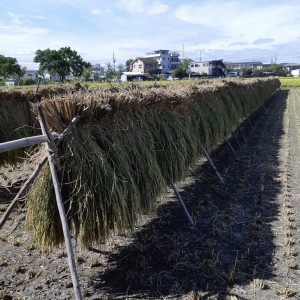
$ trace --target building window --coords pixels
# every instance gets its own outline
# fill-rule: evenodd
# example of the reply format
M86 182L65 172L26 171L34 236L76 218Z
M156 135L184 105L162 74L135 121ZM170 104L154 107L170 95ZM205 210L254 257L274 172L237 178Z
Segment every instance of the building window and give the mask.
M141 65L140 63L139 68L142 69L142 64Z

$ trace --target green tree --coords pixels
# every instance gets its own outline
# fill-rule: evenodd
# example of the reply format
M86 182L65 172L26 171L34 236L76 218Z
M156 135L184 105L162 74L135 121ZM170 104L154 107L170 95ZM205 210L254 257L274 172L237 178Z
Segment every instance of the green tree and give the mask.
M106 66L105 70L105 74L106 80L112 80L116 75L116 73L111 64L112 63L107 63Z
M244 77L251 77L253 73L253 69L249 68L244 68L241 70Z
M84 67L82 75L84 77L85 81L89 81L92 76L93 76L91 67Z
M10 76L13 77L20 73L21 67L18 63L16 58L10 57L5 57L4 55L0 55L0 76L4 78L5 79L9 78Z
M181 79L188 76L187 70L182 67L179 66L179 67L174 70L172 74L173 74L173 76Z
M20 67L17 71L13 76L14 78L18 83L19 85L20 83L20 82L25 74L27 69L26 67Z
M127 72L131 71L131 66L134 60L135 59L128 59L126 62L126 70Z
M83 61L82 57L74 50L69 47L63 47L58 50L50 50L49 48L45 50L37 50L35 53L34 62L39 63L39 71L43 74L47 72L52 75L54 74L58 74L61 82L65 81L66 76L71 74L76 77L80 77L83 73L85 67L87 68L91 66L90 63Z
M179 67L183 69L188 75L189 71L189 65L194 61L191 59L186 58L182 59L180 64Z
M271 75L280 76L287 76L287 72L283 66L278 64L273 64L268 67L264 68L263 69L264 72L269 72L273 74Z
M125 70L126 72L126 68L123 64L119 64L117 67L117 75L120 77Z

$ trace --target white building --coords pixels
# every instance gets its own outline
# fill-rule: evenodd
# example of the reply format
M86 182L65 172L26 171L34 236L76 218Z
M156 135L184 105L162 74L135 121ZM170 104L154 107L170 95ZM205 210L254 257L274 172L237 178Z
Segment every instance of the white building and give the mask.
M5 81L5 86L16 86L17 85L17 81L13 79L9 79Z
M296 69L291 71L291 75L295 77L300 77L300 69Z
M38 77L38 71L36 70L26 70L26 71L23 77L23 80L29 78L33 80L36 80Z
M199 62L192 62L189 66L190 71L191 75L195 75L197 74L205 76L216 77L221 77L225 76L225 66L222 59L220 60L215 60Z
M151 78L150 74L145 73L141 72L123 72L121 76L121 80L122 82L133 81L142 81L147 80Z
M154 51L146 54L145 58L154 58L158 63L158 70L160 74L169 74L179 66L180 62L179 56L180 56L179 52L172 52L168 50L156 50Z
M91 67L93 80L95 78L99 78L104 77L105 71L104 67L100 67L102 66L99 64L93 64Z
M48 80L59 81L60 79L58 74L51 74L53 75L46 73L44 76L45 79Z

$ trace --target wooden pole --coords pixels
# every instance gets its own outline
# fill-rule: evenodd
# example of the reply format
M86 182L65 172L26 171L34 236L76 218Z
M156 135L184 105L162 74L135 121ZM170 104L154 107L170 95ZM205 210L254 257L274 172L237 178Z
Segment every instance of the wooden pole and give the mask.
M216 167L215 166L213 162L209 156L206 150L202 147L202 149L205 155L211 166L215 172L220 181L222 185L225 185L225 182L223 178L220 174Z
M177 188L170 175L166 176L168 177L169 184L170 184L178 200L182 207L187 218L192 226L196 225L195 224L192 219L189 213L181 196L177 189Z
M70 231L64 206L58 177L56 169L56 166L60 166L58 159L55 161L52 155L53 154L57 153L57 149L53 140L50 145L50 142L46 143L46 153L52 177L58 209L59 211L64 236L66 249L68 254L68 262L72 280L75 297L76 300L82 300L82 295L78 276L74 256L72 243ZM50 135L46 124L41 105L39 103L38 107L39 109L40 119L39 119L42 131L43 134L49 136ZM51 148L54 147L54 149Z

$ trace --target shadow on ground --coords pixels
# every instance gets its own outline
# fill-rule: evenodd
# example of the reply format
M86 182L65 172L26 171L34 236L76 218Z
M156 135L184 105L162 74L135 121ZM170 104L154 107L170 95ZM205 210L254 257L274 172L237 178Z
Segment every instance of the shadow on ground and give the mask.
M242 129L235 132L237 140L233 137L229 141L237 153L238 160L226 142L220 146L210 155L227 183L225 189L221 186L210 165L204 160L200 161L196 169L192 171L192 182L181 187L181 193L196 225L191 228L177 201L171 201L160 206L157 211L157 216L136 232L129 246L121 247L108 257L109 267L104 273L99 272L91 281L93 288L101 294L105 293L113 298L158 299L165 295L170 299L177 298L181 295L190 295L192 299L224 299L228 293L228 288L235 284L243 285L248 284L253 278L272 279L272 254L274 250L272 224L278 213L276 198L281 188L279 163L280 138L283 134L283 115L286 108L287 90L281 90L262 108L242 124Z

